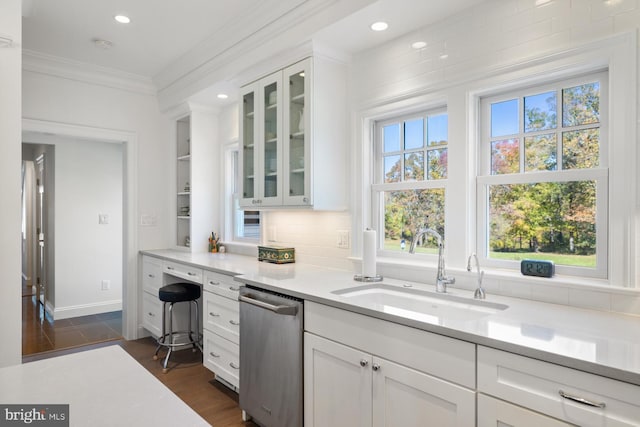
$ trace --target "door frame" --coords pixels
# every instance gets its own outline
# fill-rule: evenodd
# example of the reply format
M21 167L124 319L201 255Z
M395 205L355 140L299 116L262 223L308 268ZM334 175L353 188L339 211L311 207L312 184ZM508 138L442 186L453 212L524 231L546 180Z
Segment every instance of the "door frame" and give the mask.
M137 176L136 172L137 164L137 134L133 132L41 120L22 118L22 132L36 132L61 136L91 139L123 144L124 163L123 190L123 257L122 264L123 276L122 280L123 286L123 326L122 335L127 340L138 339L139 331L137 318L138 296L137 288L138 266L138 247L137 212Z

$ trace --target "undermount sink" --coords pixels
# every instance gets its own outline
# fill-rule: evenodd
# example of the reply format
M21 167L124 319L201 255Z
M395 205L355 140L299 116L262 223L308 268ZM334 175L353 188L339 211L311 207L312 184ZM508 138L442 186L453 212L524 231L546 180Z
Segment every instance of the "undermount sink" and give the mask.
M332 293L346 299L355 304L387 313L426 322L444 325L449 322L456 322L477 320L502 311L508 308L508 305L445 294L436 293L408 287L404 288L382 284L371 284L333 291Z

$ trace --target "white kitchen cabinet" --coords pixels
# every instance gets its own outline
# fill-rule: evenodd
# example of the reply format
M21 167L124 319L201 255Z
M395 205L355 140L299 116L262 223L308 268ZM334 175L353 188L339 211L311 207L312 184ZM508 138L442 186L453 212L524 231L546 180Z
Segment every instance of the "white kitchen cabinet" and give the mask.
M147 256L142 256L142 323L143 327L156 337L160 335L162 331L162 304L158 297L158 289L163 285L163 279L162 275L163 267L162 261L156 258Z
M367 353L352 348L317 336L309 333L304 333L304 370L305 374L304 387L304 410L305 426L309 427L332 426L342 425L364 427L372 425L372 389L371 356Z
M239 387L239 304L238 300L239 288L232 276L210 271L204 271L203 316L204 342L203 341L204 366L214 372L217 380L237 391Z
M190 103L179 108L173 115L175 119L176 150L175 155L176 160L175 173L175 216L176 220L175 239L176 247L184 249L188 248L193 252L203 252L208 250L208 238L213 230L217 211L215 188L212 184L218 178L216 169L211 166L212 159L216 156L215 146L216 128L215 124L217 119L211 108Z
M274 207L307 207L326 210L346 210L346 162L347 148L346 70L344 64L321 57L313 57L302 61L243 87L241 91L240 122L240 134L241 148L240 172L242 189L240 203L241 207L256 209Z
M549 417L515 405L479 393L477 398L478 418L477 427L569 427L573 425Z
M339 425L370 426L420 426L429 425L462 427L475 425L475 346L470 344L311 302L305 302L305 315L304 371L305 379L305 427L319 427ZM451 381L469 384L465 388Z
M572 425L579 425L585 427L628 427L640 425L640 387L619 381L510 353L489 348L478 346L478 391L566 422Z

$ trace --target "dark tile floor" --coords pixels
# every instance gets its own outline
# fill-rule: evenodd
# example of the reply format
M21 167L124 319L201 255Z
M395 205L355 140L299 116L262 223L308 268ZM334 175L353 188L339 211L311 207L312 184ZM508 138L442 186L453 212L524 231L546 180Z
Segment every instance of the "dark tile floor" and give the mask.
M64 319L54 321L33 295L24 295L22 299L22 352L23 356L44 352L95 344L101 342L121 339L122 329L122 315L121 311Z

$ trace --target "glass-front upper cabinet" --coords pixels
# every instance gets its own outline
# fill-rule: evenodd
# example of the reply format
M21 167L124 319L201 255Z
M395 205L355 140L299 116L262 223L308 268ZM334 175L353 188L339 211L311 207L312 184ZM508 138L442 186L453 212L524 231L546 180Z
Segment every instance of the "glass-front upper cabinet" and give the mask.
M255 118L256 112L255 108L256 100L255 88L252 86L246 91L242 93L241 116L241 125L240 130L241 134L242 154L242 161L240 167L243 193L241 200L245 203L249 201L255 200L256 187L255 182L255 167L254 163L255 153L255 138L257 125Z
M284 198L284 205L310 205L310 120L311 114L309 100L310 90L311 59L307 59L283 70L284 90L284 127L287 133L284 140L284 154L285 172L284 187L285 191Z
M282 205L282 73L276 73L244 88L242 92L241 121L242 160L241 164L242 190L243 197L240 202L242 207L262 207Z

